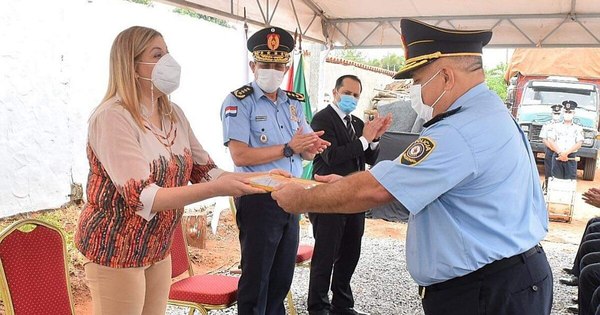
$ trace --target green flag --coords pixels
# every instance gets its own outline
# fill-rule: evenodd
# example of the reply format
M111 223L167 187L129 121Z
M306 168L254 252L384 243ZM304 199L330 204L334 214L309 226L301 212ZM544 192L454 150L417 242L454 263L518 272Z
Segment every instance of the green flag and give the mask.
M293 88L294 92L301 93L305 96L304 106L303 110L307 121L309 125L312 120L312 111L308 94L304 73L304 64L303 55L301 54L298 62L294 79L294 86ZM308 179L312 179L312 162L306 161L308 163L304 164L302 178Z

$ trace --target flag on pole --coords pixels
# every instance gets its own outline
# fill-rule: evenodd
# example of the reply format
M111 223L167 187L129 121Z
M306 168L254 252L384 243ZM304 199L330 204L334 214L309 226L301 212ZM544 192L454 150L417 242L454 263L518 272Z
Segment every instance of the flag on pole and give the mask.
M291 63L289 67L289 69L287 73L287 77L286 90L290 91L294 91L294 58L292 53Z
M312 120L312 110L310 104L304 73L304 64L303 55L301 52L300 55L299 60L296 68L296 72L294 78L293 91L298 93L302 93L305 97L304 105L303 109L306 119L309 124ZM302 178L308 179L312 179L312 173L313 167L312 162L308 161L308 163L303 167L303 171Z

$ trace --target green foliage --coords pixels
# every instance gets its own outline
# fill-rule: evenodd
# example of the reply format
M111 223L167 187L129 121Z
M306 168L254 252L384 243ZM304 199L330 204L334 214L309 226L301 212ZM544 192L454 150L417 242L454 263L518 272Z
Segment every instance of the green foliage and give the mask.
M353 49L341 49L339 50L334 50L332 54L333 54L334 57L340 58L361 63L366 63L366 60L367 61L365 56L361 51Z
M398 55L394 53L389 53L383 57L379 59L372 59L367 63L370 65L382 68L389 70L396 71L401 68L405 61L403 56Z
M176 8L172 11L174 12L182 15L186 15L191 17L208 21L219 25L224 27L231 28L233 27L226 21L225 20L206 15L198 13L190 9L186 8Z
M398 70L404 63L404 57L393 53L389 53L383 57L378 59L370 59L368 60L364 53L359 50L353 49L343 49L341 50L336 50L332 53L334 57L340 58L361 63L394 71Z
M491 69L485 69L486 83L491 90L497 93L498 96L505 102L507 95L507 86L504 80L504 75L507 69L507 64L502 63Z
M142 4L148 6L152 6L152 2L154 2L151 0L124 0L126 1L134 3Z

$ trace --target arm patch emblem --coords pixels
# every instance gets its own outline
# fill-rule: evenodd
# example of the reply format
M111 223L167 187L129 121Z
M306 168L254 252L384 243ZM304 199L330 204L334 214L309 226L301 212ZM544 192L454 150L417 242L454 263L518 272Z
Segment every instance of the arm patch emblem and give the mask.
M426 158L434 149L436 145L434 141L427 137L420 137L407 147L400 157L400 163L405 165L414 166L418 164Z

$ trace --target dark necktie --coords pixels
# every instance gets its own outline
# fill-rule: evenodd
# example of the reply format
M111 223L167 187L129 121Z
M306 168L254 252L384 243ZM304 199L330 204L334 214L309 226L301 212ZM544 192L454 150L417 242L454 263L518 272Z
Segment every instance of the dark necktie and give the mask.
M356 136L351 123L351 119L350 115L346 115L344 118L344 120L346 124L346 130L349 136L350 140L355 140L356 138Z
M350 139L350 141L353 141L357 139L356 135L351 123L351 117L350 115L346 115L344 118L344 120L346 124L346 130ZM356 171L360 171L361 169L359 159L357 159L355 160L356 166Z

